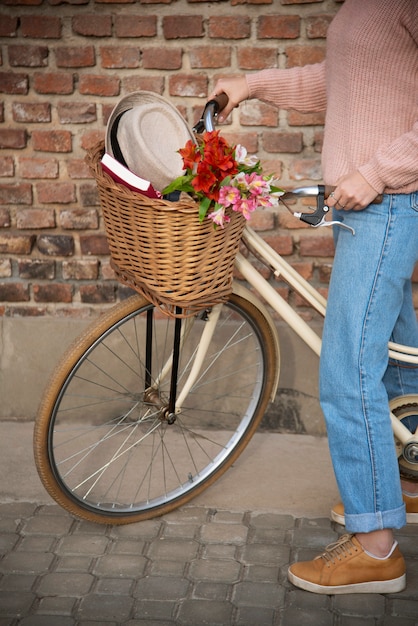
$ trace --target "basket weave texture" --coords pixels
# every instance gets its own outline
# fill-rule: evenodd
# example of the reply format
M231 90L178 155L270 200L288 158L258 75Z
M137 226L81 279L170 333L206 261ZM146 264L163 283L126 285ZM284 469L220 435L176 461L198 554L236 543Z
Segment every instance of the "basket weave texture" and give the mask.
M205 308L226 300L231 292L234 261L245 224L245 218L240 214L232 211L228 214L231 220L224 228L215 228L209 219L199 222L197 203L190 197L174 202L151 198L115 182L102 168L100 161L104 152L104 142L100 142L87 153L86 160L96 180L111 257L112 266L119 280L143 295L166 314L176 317L187 317Z

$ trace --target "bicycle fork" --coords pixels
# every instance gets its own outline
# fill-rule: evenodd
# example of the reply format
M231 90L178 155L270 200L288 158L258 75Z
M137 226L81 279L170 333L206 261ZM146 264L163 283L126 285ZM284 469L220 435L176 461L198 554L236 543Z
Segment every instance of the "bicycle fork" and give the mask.
M184 322L178 316L175 320L173 347L172 352L153 383L151 383L152 359L153 311L148 311L147 322L146 374L145 384L144 401L156 406L161 413L162 418L166 420L168 424L173 424L181 410L184 402L193 386L198 378L221 312L222 304L217 304L209 312L205 310L205 325L197 348L191 358L193 363L188 376L182 387L181 393L177 396L179 369L181 350L194 322L194 318L187 318ZM161 398L159 392L160 385L168 376L171 370L170 390L168 403ZM181 311L177 309L177 314Z

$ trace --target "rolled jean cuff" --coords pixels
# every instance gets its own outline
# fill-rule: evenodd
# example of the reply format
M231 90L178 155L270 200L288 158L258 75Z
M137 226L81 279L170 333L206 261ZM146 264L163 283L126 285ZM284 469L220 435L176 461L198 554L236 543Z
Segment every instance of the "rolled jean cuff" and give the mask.
M406 512L404 503L401 507L387 511L382 512L358 514L350 515L345 513L345 526L347 531L353 533L366 533L384 529L399 529L406 525Z

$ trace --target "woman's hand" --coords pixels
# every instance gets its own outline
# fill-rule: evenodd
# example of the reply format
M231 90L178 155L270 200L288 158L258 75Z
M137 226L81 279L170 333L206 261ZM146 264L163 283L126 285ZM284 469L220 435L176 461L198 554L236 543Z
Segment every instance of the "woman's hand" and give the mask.
M228 78L218 80L213 90L209 96L209 100L224 92L228 97L228 103L218 116L218 121L223 122L235 107L239 106L239 103L249 98L249 91L245 75L241 76Z
M367 207L379 194L366 180L358 171L342 177L338 180L336 188L327 199L326 203L330 208L334 207L339 210L354 210L359 211Z

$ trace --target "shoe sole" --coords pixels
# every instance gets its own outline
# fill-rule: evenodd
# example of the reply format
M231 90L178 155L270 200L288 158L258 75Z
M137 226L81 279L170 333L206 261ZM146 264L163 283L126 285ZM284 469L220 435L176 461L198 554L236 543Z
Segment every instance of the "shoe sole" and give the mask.
M337 523L343 526L345 526L345 518L344 516L339 514L332 510L331 511L331 519ZM418 513L408 513L407 512L406 517L407 524L418 524Z
M298 577L293 574L289 570L288 575L289 581L297 587L307 591L325 595L339 595L357 593L375 593L382 594L397 593L403 591L406 586L406 576L405 574L398 578L385 581L373 581L361 583L335 586L327 586L316 584Z

